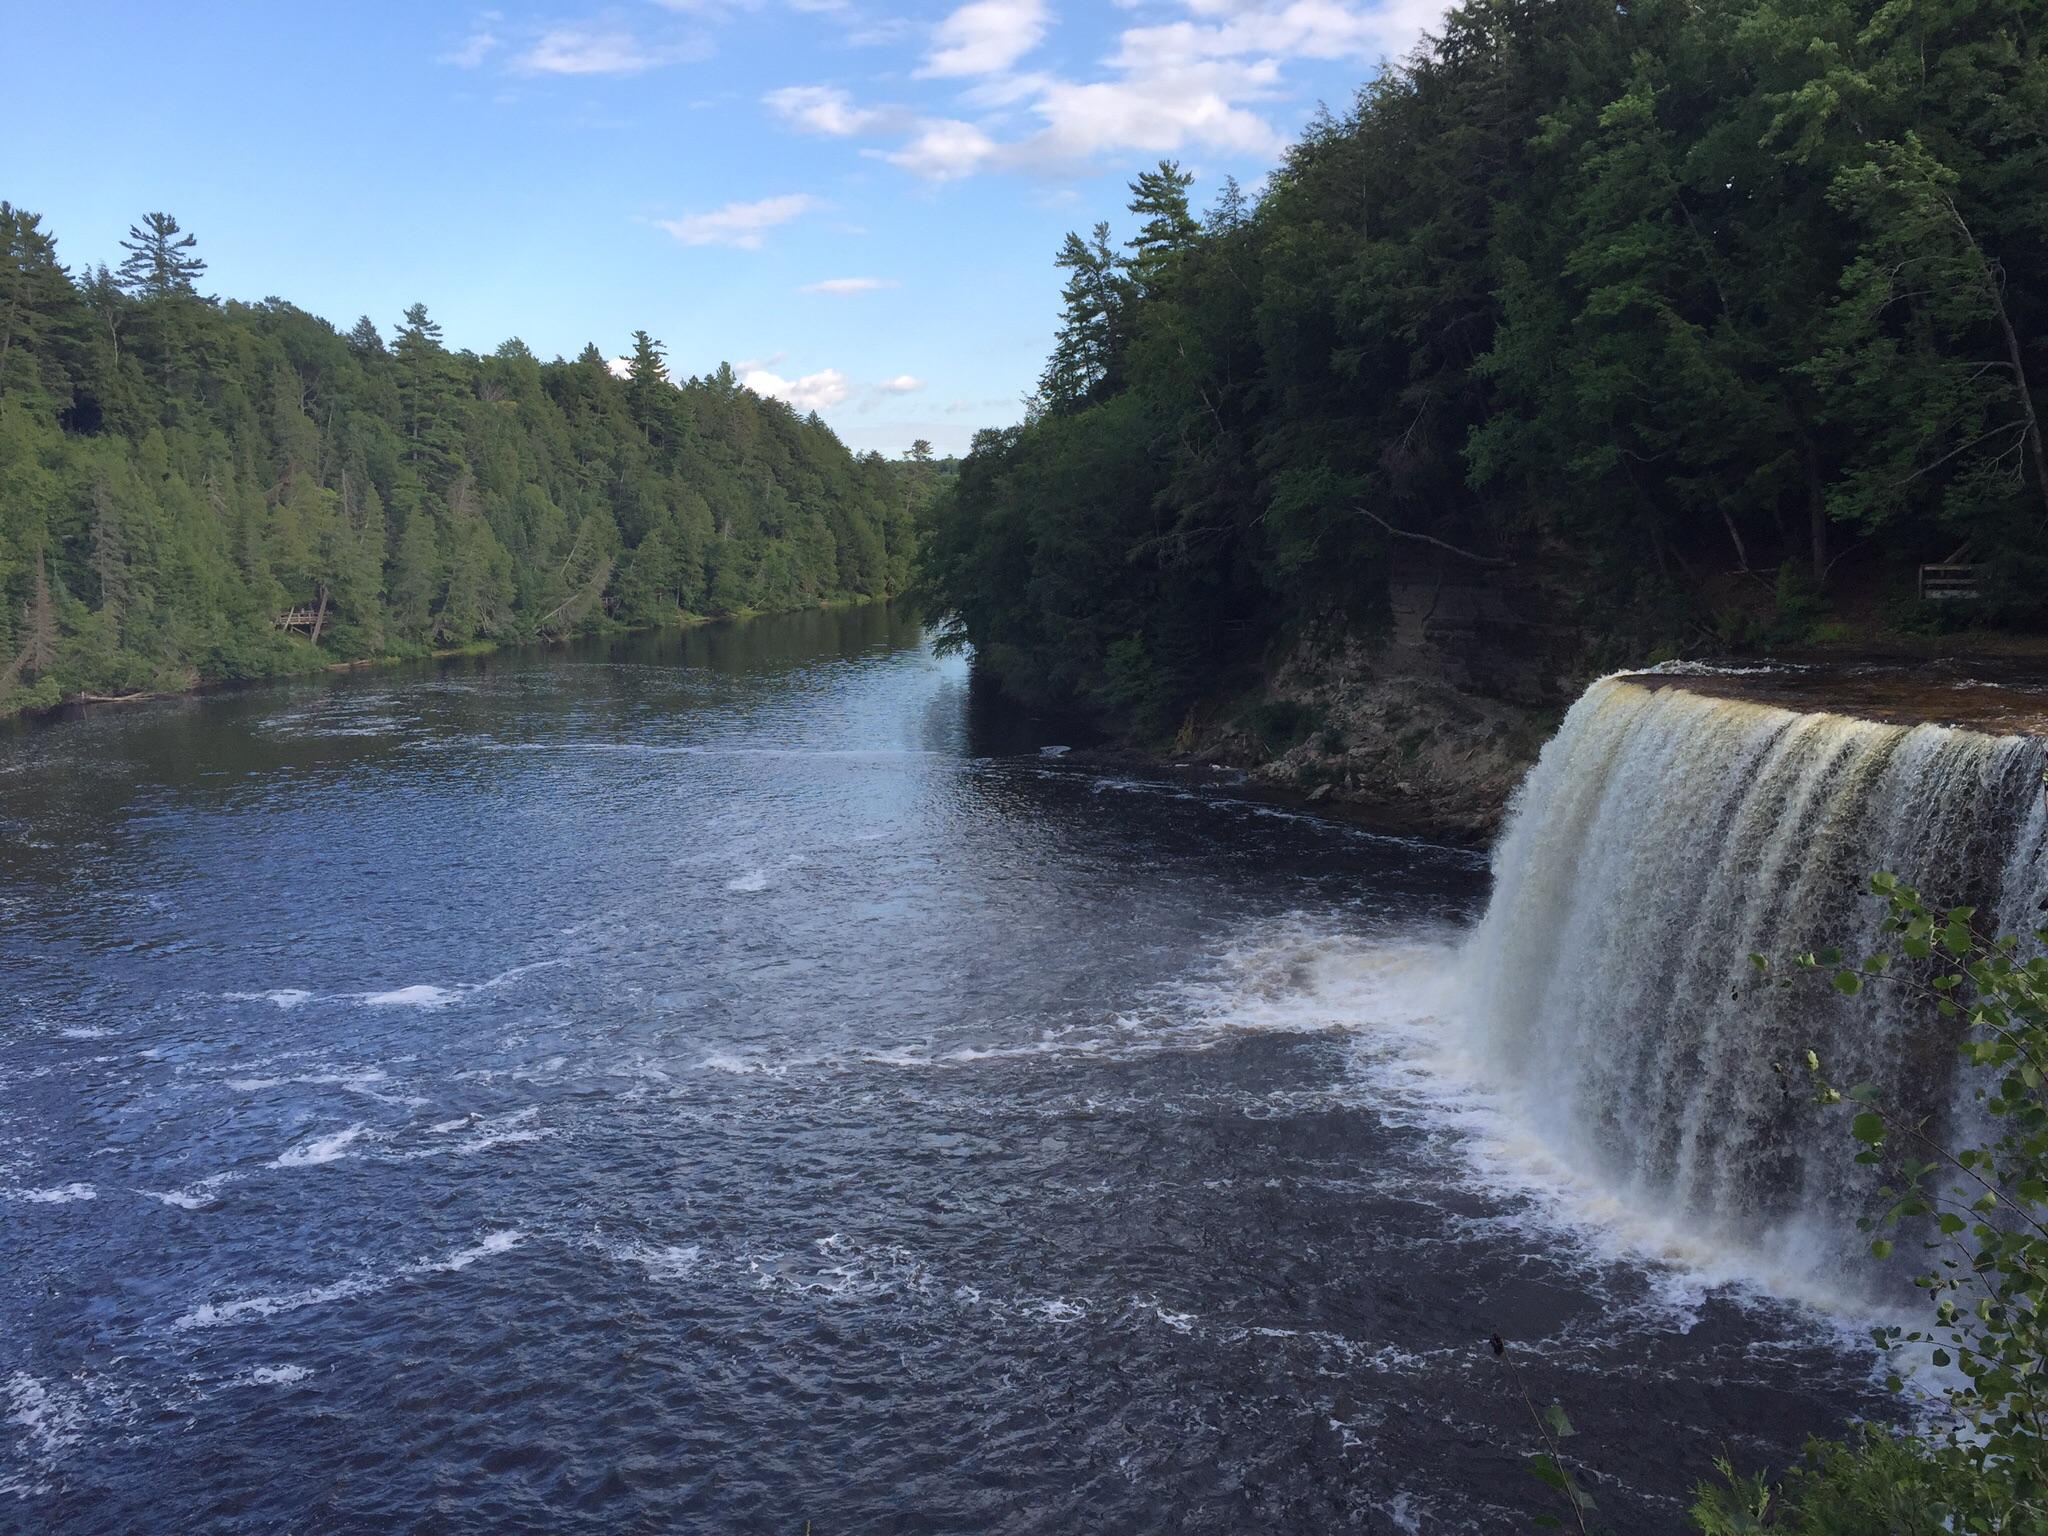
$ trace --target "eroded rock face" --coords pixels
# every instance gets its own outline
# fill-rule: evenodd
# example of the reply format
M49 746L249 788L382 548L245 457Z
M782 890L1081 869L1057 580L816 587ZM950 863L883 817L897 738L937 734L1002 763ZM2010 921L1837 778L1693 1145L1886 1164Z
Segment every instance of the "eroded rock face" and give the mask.
M1580 630L1560 618L1561 605L1531 575L1478 570L1430 557L1398 567L1387 621L1368 632L1339 614L1307 628L1273 671L1265 699L1187 743L1194 753L1247 768L1253 781L1350 808L1363 819L1397 829L1476 839L1490 835L1542 744L1586 682L1600 670L1588 657Z

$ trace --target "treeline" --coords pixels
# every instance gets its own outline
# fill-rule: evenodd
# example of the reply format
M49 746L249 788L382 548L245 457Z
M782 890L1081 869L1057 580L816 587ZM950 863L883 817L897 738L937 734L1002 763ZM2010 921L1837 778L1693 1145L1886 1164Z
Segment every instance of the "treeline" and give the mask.
M1367 84L1348 113L1316 120L1254 202L1230 183L1200 221L1171 162L1133 184L1134 234L1119 244L1106 223L1065 243L1064 320L1033 420L979 437L953 492L935 502L926 541L930 602L1012 690L1029 697L1085 701L1143 730L1161 732L1305 617L1338 613L1355 626L1384 615L1394 552L1467 571L1539 573L1581 623L1628 646L1768 639L1855 588L1868 609L1905 614L1919 562L1985 562L1978 617L2034 625L2048 614L2048 474L2037 411L2048 370L2048 26L2034 0L1635 0L1466 0L1410 59Z
M71 274L37 216L0 202L0 713L89 697L306 669L334 660L572 634L602 624L641 624L895 594L908 583L918 503L937 483L927 451L901 463L851 454L821 421L739 387L730 368L672 383L658 342L638 332L624 378L591 346L572 362L542 362L515 339L486 356L450 351L423 305L410 308L389 339L367 316L346 333L278 298L251 305L203 297L195 239L159 213L130 231L122 264Z

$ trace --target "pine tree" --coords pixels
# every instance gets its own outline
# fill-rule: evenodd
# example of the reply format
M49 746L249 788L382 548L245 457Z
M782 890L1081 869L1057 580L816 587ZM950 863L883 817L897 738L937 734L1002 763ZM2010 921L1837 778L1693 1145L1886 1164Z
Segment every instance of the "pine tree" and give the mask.
M1040 381L1040 392L1054 410L1072 409L1098 393L1113 390L1119 369L1122 319L1129 292L1109 243L1109 224L1099 222L1087 241L1070 231L1054 263L1069 274L1062 290L1062 314L1053 352Z
M40 217L0 200L0 395L39 384L56 396L67 396L63 352L74 348L78 303L67 271L57 260L55 240L41 228Z
M142 226L132 225L120 246L129 253L117 270L123 288L140 299L151 300L193 295L197 278L206 270L206 262L190 253L196 245L196 236L182 232L175 218L164 212L147 213Z
M397 383L409 461L434 471L452 472L459 456L460 430L454 417L457 388L448 355L442 347L442 328L430 318L425 304L415 303L406 309L392 348L392 356L398 367Z
M360 358L382 357L386 355L386 349L378 328L368 315L361 315L347 334L346 341L353 352Z
M1201 231L1191 214L1187 190L1195 179L1171 160L1161 160L1156 170L1141 173L1130 185L1132 199L1127 208L1141 220L1137 234L1126 246L1132 253L1127 264L1128 274L1142 295L1152 292L1166 275L1174 258L1197 243Z
M1240 229L1249 219L1251 210L1250 202L1234 175L1227 175L1215 203L1206 217L1205 226L1209 233L1226 234Z
M658 449L673 441L675 429L674 409L675 392L670 382L662 346L643 329L633 332L633 351L629 359L626 389L629 409L647 444Z

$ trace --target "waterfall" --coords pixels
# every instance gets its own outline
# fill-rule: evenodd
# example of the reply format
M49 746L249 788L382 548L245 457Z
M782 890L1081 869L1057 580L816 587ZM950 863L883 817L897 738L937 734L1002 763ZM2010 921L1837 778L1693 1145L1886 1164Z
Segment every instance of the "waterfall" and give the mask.
M1960 1101L1955 1032L1879 988L1848 1000L1814 986L1789 993L1761 984L1748 958L1837 946L1853 954L1877 946L1883 904L1867 891L1871 873L1894 872L1939 905L1974 905L2009 932L2038 929L2048 888L2042 740L1938 726L1885 724L1687 691L1679 679L1616 676L1595 683L1573 708L1521 788L1495 855L1492 902L1461 957L1468 1049L1559 1158L1637 1208L1669 1213L1706 1242L1752 1251L1831 1286L1868 1274L1855 1222L1871 1205L1872 1170L1855 1164L1845 1124L1815 1109L1803 1071L1774 1071L1815 1049L1836 1082L1875 1081L1889 1097L1953 1125Z

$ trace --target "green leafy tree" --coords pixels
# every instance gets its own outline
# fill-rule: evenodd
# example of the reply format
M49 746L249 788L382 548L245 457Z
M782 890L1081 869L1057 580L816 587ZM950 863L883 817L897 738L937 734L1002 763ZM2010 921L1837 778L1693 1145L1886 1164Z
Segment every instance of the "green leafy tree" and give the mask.
M1782 1490L1724 1468L1729 1486L1703 1491L1696 1516L1712 1536L1773 1526L1810 1534L1948 1530L2030 1536L2048 1529L2048 1144L2048 931L2022 936L1987 934L1971 908L1936 909L1893 876L1880 874L1870 884L1886 905L1886 948L1857 961L1834 951L1796 957L1791 986L1806 972L1850 999L1880 988L1902 990L1919 1003L1929 1033L1960 1028L1963 1080L1974 1085L1988 1139L1958 1138L1887 1099L1876 1085L1836 1086L1818 1055L1805 1056L1821 1104L1846 1110L1860 1161L1886 1173L1882 1209L1864 1222L1875 1259L1891 1260L1901 1243L1927 1257L1916 1283L1929 1305L1930 1322L1918 1328L1880 1327L1877 1344L1949 1374L1947 1427L1932 1434L1871 1431L1844 1446L1815 1446L1807 1466ZM1894 1391L1904 1390L1904 1369L1889 1378Z

